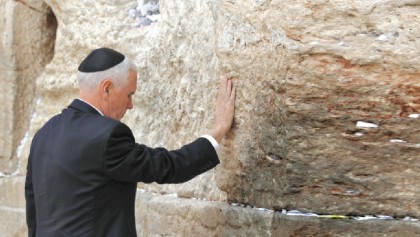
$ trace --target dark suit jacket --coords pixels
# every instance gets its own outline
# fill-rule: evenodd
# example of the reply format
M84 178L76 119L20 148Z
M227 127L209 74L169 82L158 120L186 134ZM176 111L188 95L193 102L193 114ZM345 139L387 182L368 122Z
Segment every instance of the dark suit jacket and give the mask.
M32 142L28 164L25 188L27 219L29 236L48 237L74 236L79 237L129 237L136 236L134 208L136 189L136 182L179 183L187 181L200 174L216 166L219 162L216 152L210 142L204 138L200 138L178 150L168 151L162 148L153 149L136 143L131 131L125 124L100 115L96 110L89 105L79 100L75 100L69 107L51 119L37 132Z

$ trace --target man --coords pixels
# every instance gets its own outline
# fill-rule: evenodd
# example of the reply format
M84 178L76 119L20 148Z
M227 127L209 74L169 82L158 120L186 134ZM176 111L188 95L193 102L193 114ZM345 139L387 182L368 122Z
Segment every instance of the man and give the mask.
M234 110L235 90L230 79L221 79L214 117L214 126L203 136L177 150L169 151L163 148L154 149L135 143L132 131L121 121L127 109L133 109L132 98L137 88L137 75L136 68L122 53L106 48L101 48L93 51L83 60L79 67L78 76L80 99L75 100L59 114L50 119L34 136L31 146L25 186L26 208L29 236L46 237L74 236L79 237L127 237L136 236L134 209L137 182L178 183L184 182L216 166L219 162L215 149L232 125Z

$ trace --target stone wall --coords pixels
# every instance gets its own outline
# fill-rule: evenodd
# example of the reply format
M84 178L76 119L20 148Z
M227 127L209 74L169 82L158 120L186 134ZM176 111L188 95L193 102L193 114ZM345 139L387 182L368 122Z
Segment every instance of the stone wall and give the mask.
M245 4L233 1L221 1L216 33L218 42L215 48L221 71L238 77L238 109L235 117L237 124L231 136L225 143L222 167L217 175L219 187L226 192L229 200L275 209L290 208L321 213L350 214L380 213L399 216L420 214L420 206L418 177L420 152L420 120L416 119L420 110L419 30L415 30L420 21L416 13L420 10L419 1L340 1L340 4L328 1L249 1Z
M327 236L336 237L344 236L361 237L411 237L420 236L420 222L405 220L389 220L369 219L365 220L347 219L329 216L303 216L298 213L291 212L287 213L241 205L230 205L225 202L208 201L196 199L186 199L177 197L173 195L165 195L147 192L139 189L137 193L135 214L137 218L136 226L138 237L157 236L218 236L223 237L240 236L246 237L250 236L267 237L305 237L309 236L316 237L323 237ZM0 202L3 206L0 206L0 236L11 237L27 237L27 229L25 219L25 205L23 195L24 177L0 178Z
M31 1L33 2L20 1L2 0L0 3L0 22L1 42L2 46L0 52L0 80L3 85L0 90L1 111L0 116L0 171L6 173L14 173L18 168L18 160L22 154L20 147L21 141L27 141L29 137L27 133L31 116L35 108L36 92L36 79L42 72L46 64L52 59L54 47L57 24L53 13L46 3L42 1Z
M215 169L181 185L138 185L147 192L138 196L137 216L139 236L196 235L207 232L215 236L246 235L271 236L338 236L347 235L362 236L361 230L380 236L389 232L407 236L420 235L418 222L391 221L390 225L379 222L365 225L358 222L317 218L297 219L281 216L277 211L295 209L319 214L356 215L385 215L401 218L408 216L420 218L419 158L420 154L419 116L420 110L420 33L418 29L420 5L416 0L323 1L261 0L236 1L232 0L161 1L159 12L152 20L157 21L143 27L135 10L137 2L133 0L104 1L0 0L0 25L2 47L0 60L1 104L4 112L0 113L0 172L11 173L18 169L13 176L4 177L0 186L6 191L20 186L13 185L18 179L22 186L31 137L47 119L60 111L77 96L75 72L80 61L94 48L105 46L117 49L134 60L139 68L138 88L134 101L135 109L127 113L125 121L132 129L138 142L152 146L177 148L201 135L211 126L219 75L233 76L237 92L235 126L224 140L220 150L221 164ZM0 202L0 208L18 220L24 216L24 202L7 196ZM1 226L8 233L22 233L22 219L15 225ZM243 207L233 207L227 203L239 203L272 211L263 213ZM169 233L156 227L158 219L166 221ZM215 219L215 224L196 220L196 215L199 220ZM192 214L180 215L186 207ZM177 197L158 195L176 193ZM196 232L188 232L190 226L196 228ZM232 218L243 220L233 224Z

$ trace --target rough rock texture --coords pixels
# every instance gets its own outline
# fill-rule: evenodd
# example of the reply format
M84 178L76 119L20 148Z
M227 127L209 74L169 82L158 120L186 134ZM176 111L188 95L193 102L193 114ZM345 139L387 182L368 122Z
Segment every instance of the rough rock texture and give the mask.
M77 96L75 72L80 61L93 48L105 46L114 48L126 54L138 64L139 78L134 110L129 112L124 121L133 129L137 142L153 146L177 148L203 134L210 127L219 75L233 76L237 92L235 126L223 142L219 151L222 164L215 169L183 185L138 185L143 189L160 193L176 193L180 197L244 203L275 210L292 209L323 214L350 214L357 215L376 214L420 217L420 162L420 100L420 25L418 0L367 0L320 1L264 0L242 1L229 0L161 1L158 21L142 28L128 13L138 3L133 0L104 1L24 0L0 0L0 26L2 47L0 51L0 80L3 84L0 90L0 172L10 173L18 169L24 176L31 137L47 119L59 112ZM342 228L357 231L370 228L378 237L383 229L393 233L419 233L402 222L387 222L385 226L376 222L366 227L357 222L309 220L307 225L293 219L283 220L272 213L253 216L256 229L243 231L237 234L288 235L332 236ZM182 212L172 205L156 210L166 199L140 198L139 205L148 205L156 217L138 216L143 236L165 235L155 228L160 222L152 223L172 213ZM208 225L215 235L228 236L229 230L245 225L246 220L231 224L235 218L248 218L247 210L217 212L209 203L209 211L203 211L200 218L205 219L212 215L226 220ZM20 206L8 201L1 199L0 207L17 217L22 216ZM188 234L189 222L181 225L181 218L164 219L171 226L180 228L176 235ZM8 190L15 190L13 184L2 184ZM272 229L273 224L283 226L278 230ZM204 233L197 225L197 233Z
M0 90L0 103L1 107L0 118L0 171L7 173L11 173L17 170L18 159L21 155L21 149L18 148L22 140L27 140L29 134L25 134L28 130L31 115L34 109L35 91L35 86L36 78L43 72L45 65L52 59L55 40L55 34L57 26L54 15L48 5L41 1L33 1L29 3L25 1L0 0L0 30L1 34L0 63L0 80L2 83Z
M247 207L233 206L223 202L216 202L179 198L172 195L161 195L154 193L139 191L137 195L135 212L137 220L137 233L139 237L154 236L252 236L266 237L305 236L323 237L327 236L336 237L340 236L405 237L411 237L420 236L420 222L396 220L363 220L365 221L332 219L316 217L288 216L277 212ZM2 193L0 209L0 236L20 237L27 236L24 208L26 204L22 201L24 182L24 177L14 178L0 178L0 192ZM13 199L20 196L19 200Z
M255 1L244 4L234 1L221 1L220 17L217 22L218 45L216 49L222 72L238 77L237 84L239 91L235 130L226 142L221 172L217 174L219 187L227 193L229 200L275 209L290 208L320 213L359 214L373 213L400 216L409 215L418 216L420 212L420 185L417 181L420 168L420 120L412 117L420 112L419 29L420 20L417 13L420 9L419 1L340 1L339 5L326 1ZM375 124L377 128L356 127L358 120Z
M332 237L345 236L360 237L364 236L375 237L383 236L394 237L407 237L420 236L420 222L376 220L341 220L315 217L289 216L275 212L250 208L236 207L223 203L176 198L169 196L159 196L148 193L138 193L136 206L137 226L138 236L218 236L222 237L234 236L283 237L288 236L293 237L304 236L323 237L328 236Z
M0 180L0 236L15 237L19 237L28 236L27 231L25 209L24 186L25 177L2 177Z

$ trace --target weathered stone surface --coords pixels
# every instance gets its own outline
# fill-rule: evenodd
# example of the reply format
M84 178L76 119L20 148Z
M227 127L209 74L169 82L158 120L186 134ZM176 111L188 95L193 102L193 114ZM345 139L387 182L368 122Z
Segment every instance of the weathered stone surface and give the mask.
M0 129L0 171L10 173L17 171L18 159L21 155L21 149L18 149L22 141L29 139L27 133L29 126L29 121L34 109L35 93L35 85L36 79L41 73L46 65L52 58L54 48L56 25L55 18L48 6L41 0L28 2L24 1L18 1L2 0L0 2L1 10L0 24L1 40L2 46L0 50L0 80L3 85L0 92L1 96Z
M0 230L1 236L14 237L24 237L28 236L28 233L26 223L26 218L25 214L24 209L5 208L0 206L0 213L1 211L0 220Z
M316 217L288 216L274 211L230 205L224 202L213 202L180 198L169 195L162 195L139 191L137 195L136 204L137 232L139 236L262 236L374 236L409 237L420 236L420 222L403 221L399 220L369 220L365 221L351 220L331 219ZM27 230L25 220L25 213L21 201L12 199L6 201L3 197L0 201L0 233L4 236L27 236ZM8 197L18 197L23 195L15 193L23 191L24 178L1 178L0 183L0 191L2 195L9 193Z
M6 50L11 48L11 43L8 39L8 34L4 32L10 31L11 25L8 20L10 16L6 10L7 6L6 1L2 0L0 3L0 13L2 17L0 19L0 31L3 32L1 38L2 48L0 52L0 60L1 81L3 85L0 90L0 98L1 104L0 121L2 121L0 125L1 136L0 137L0 168L3 169L8 166L7 160L11 159L12 155L12 140L4 135L9 135L12 130L13 124L13 118L10 113L6 113L2 111L11 111L12 109L13 103L10 103L9 96L13 101L13 82L14 74L8 70L11 66L11 62L9 54Z
M27 231L25 211L24 183L24 177L1 177L0 182L0 236L7 236L14 237L27 236Z
M4 178L0 178L0 205L1 207L5 207L17 209L21 209L25 208L25 204L24 187L25 177L6 177Z
M220 14L217 23L218 44L216 50L222 71L237 77L238 97L235 129L225 144L221 173L216 174L219 187L227 193L229 200L277 209L282 208L297 209L321 213L354 214L365 214L370 213L400 216L409 215L418 216L420 212L420 185L417 181L420 168L418 164L420 156L420 120L408 116L420 112L419 39L415 38L420 34L416 28L420 23L417 13L420 9L417 1L362 1L342 1L338 4L325 1L262 1L245 4L235 1L221 1ZM356 126L359 120L376 124L378 128L361 128Z
M377 237L382 236L405 237L420 236L420 222L415 222L391 220L367 220L363 221L353 220L332 219L316 217L292 216L284 215L277 212L240 207L235 207L225 203L183 199L170 196L161 196L148 193L138 193L136 205L137 229L138 236L258 236L262 237L275 236L281 237L288 236L329 236L333 237L342 236L370 236Z
M48 117L57 112L76 95L74 73L78 63L91 48L102 46L116 47L139 62L139 86L135 101L136 109L128 115L125 121L132 127L138 141L149 145L176 148L202 134L210 124L218 76L224 73L234 77L238 92L236 123L233 131L224 142L221 150L222 164L215 174L209 173L184 185L142 186L143 188L188 197L194 196L215 200L227 199L269 208L290 208L322 213L410 215L415 216L419 213L419 185L415 182L419 149L418 120L407 116L418 112L418 67L415 62L418 57L415 26L418 20L414 13L418 6L409 2L382 1L359 5L351 1L340 4L294 2L257 2L238 5L233 1L199 1L183 3L161 3L161 19L147 28L133 27L125 11L134 4L131 0L97 6L93 3L69 2L49 2L57 17L59 24L56 48L57 53L39 81L39 90L42 97L37 116L33 122L33 133ZM356 128L358 120L378 124L378 128ZM390 139L399 139L407 142L391 143ZM384 23L382 16L388 15L388 23ZM89 19L89 15L95 15L95 21Z
M222 164L213 171L182 185L139 185L144 189L162 193L175 193L182 197L197 197L208 200L238 202L271 209L295 209L311 212L333 214L384 214L394 216L420 216L419 158L420 154L420 121L414 114L420 114L419 4L417 0L328 1L256 0L252 1L204 0L180 2L161 1L159 21L141 29L129 16L127 10L136 6L135 0L102 1L22 1L0 0L0 24L2 48L0 52L0 81L5 85L0 90L1 111L0 116L0 171L9 173L14 171L19 160L21 174L25 173L29 142L22 142L29 125L28 141L46 120L63 109L77 95L76 72L78 64L91 49L104 46L115 48L130 57L139 65L139 80L134 110L128 113L124 121L132 128L138 143L175 149L203 134L210 127L219 75L232 75L237 91L235 126L223 142L220 151ZM237 212L213 206L195 220L171 202L182 202L150 197L139 199L138 205L148 205L156 217L163 218L165 213L177 220L161 219L173 228L179 227L179 237L193 233L183 219L191 220L197 233L208 231L224 237L230 234L273 236L294 235L335 236L348 230L356 236L362 236L362 230L371 231L373 236L385 235L382 229L399 235L418 234L418 230L404 222L374 222L370 225L352 221L309 220L305 225L291 218L283 219L273 214L255 215L241 209ZM139 218L138 225L142 235L165 235L159 218ZM58 20L53 60L42 70L52 55L55 27L45 19L53 19L49 6ZM360 121L377 125L371 128L357 127ZM201 224L210 215L212 223ZM289 227L273 228L280 222ZM158 206L167 201L166 210ZM7 206L16 205L5 200Z

